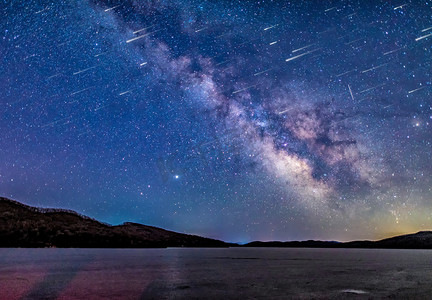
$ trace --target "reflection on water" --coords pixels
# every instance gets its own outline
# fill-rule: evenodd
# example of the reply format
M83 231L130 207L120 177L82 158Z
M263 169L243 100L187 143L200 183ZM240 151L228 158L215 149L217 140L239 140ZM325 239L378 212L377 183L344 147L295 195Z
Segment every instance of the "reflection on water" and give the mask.
M407 298L428 298L432 293L432 286L429 281L432 276L432 251L426 250L335 249L266 248L192 249L176 249L0 249L0 299L146 299L237 298L332 298L337 299L350 297L362 299L388 297Z
M340 292L345 293L360 294L367 294L368 292L361 290L350 289L346 289Z

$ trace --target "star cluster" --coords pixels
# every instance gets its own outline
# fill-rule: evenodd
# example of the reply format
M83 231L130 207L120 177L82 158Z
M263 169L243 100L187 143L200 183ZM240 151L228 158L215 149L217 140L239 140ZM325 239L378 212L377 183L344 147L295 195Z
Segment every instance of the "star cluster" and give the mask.
M33 205L68 208L112 224L131 221L232 241L310 239L340 239L376 238L430 228L432 213L431 178L432 105L431 101L432 3L428 1L211 1L178 0L152 1L127 0L123 1L42 1L5 1L1 24L0 105L0 191L2 195Z

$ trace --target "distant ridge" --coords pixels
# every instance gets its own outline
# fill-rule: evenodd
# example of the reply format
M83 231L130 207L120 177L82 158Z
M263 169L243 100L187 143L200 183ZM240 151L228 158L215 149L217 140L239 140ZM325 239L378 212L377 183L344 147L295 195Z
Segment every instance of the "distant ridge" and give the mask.
M113 226L83 215L71 210L42 208L32 207L10 199L0 197L0 247L67 247L90 248L151 248L156 247L160 248L169 247L226 247L233 245L221 241L202 237L174 232L155 227L127 222L121 225Z
M422 231L412 234L408 234L384 239L376 241L367 241L369 240L361 241L342 242L328 241L317 241L313 240L303 241L295 241L281 242L277 241L265 242L256 241L243 245L245 247L296 247L319 248L371 248L404 249L432 249L432 231Z

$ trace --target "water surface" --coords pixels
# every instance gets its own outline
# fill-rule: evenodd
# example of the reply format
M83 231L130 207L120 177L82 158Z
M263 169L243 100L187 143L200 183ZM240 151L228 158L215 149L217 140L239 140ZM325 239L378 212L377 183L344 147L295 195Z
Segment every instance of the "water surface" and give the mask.
M399 298L424 299L432 296L432 250L340 249L268 248L193 249L189 248L173 248L171 249L0 249L0 299L203 299L237 299L241 298L254 299L260 298L285 299L343 299Z

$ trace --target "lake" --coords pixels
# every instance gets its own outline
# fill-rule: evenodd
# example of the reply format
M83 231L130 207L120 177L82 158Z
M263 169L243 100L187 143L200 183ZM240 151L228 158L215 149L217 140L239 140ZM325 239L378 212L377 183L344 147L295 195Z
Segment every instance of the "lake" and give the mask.
M170 248L168 249L0 249L0 299L202 299L255 299L260 298L283 299L342 299L399 298L424 299L432 296L432 250L341 249L289 248L236 248L216 249Z

